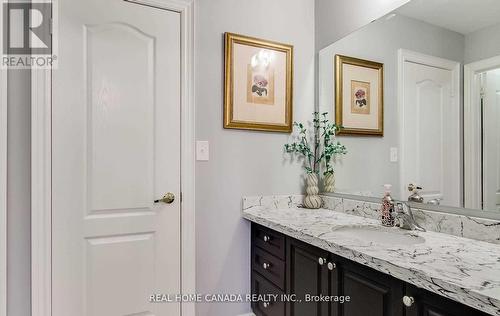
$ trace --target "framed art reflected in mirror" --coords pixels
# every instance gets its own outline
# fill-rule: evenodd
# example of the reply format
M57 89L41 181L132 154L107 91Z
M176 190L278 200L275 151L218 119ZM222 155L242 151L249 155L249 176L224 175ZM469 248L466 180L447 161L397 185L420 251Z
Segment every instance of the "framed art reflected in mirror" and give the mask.
M335 86L336 100L335 104L336 124L342 127L338 134L341 135L364 135L383 136L383 64L376 62L340 55L335 55Z

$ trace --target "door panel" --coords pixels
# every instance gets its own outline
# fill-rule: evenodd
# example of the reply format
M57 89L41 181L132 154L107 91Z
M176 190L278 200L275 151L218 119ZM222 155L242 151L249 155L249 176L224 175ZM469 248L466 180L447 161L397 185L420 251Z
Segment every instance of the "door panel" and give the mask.
M152 203L169 191L180 196L180 18L178 13L116 0L66 0L59 3L59 66L53 72L52 137L53 149L52 200L53 230L53 316L179 315L179 303L153 304L148 302L150 295L157 293L171 294L180 293L180 204L178 199L171 204Z
M87 77L85 90L89 92L88 141L89 186L91 213L109 210L129 210L149 208L154 196L154 117L154 38L138 31L130 25L111 23L94 26L84 26L84 38L87 44L84 56Z
M88 315L129 315L132 310L151 311L148 301L144 299L150 296L151 286L155 281L154 268L155 238L154 234L140 234L136 235L117 236L98 238L87 238L87 256L87 275ZM126 289L127 299L114 294L119 288ZM124 254L127 254L128 260L124 261Z
M340 272L341 291L342 295L350 296L350 302L341 305L342 312L341 315L348 316L399 316L403 315L403 305L401 301L403 294L403 283L400 281L389 276L361 266L352 262L345 261L342 265Z
M294 316L312 315L317 316L327 316L329 312L329 304L318 302L305 302L305 295L308 294L312 296L329 295L329 283L328 270L326 266L326 260L329 256L328 252L322 250L292 239L287 239L287 264L288 268L287 279L287 293L292 294L296 294L298 300L304 300L301 302L289 302L287 308L287 316ZM319 263L319 258L323 258L325 262L322 266Z
M345 311L344 315L367 315L369 312L372 315L384 315L384 301L389 292L389 288L382 287L375 283L360 276L347 271L343 276L344 292L352 294L352 303L346 305L344 309Z
M442 204L452 206L460 206L461 200L460 196L461 174L456 170L461 170L460 136L460 110L454 101L459 91L452 91L453 83L453 71L410 62L404 62L404 77L403 122L402 127L403 157L401 170L403 183L401 183L402 197L409 195L406 189L409 183L414 183L423 187L421 194L426 201L437 198L442 199Z

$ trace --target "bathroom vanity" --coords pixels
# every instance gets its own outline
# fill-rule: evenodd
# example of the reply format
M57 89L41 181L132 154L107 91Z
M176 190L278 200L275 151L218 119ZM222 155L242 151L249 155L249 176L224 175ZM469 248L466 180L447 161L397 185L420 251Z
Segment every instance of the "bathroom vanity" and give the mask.
M291 316L338 315L353 316L440 315L445 316L500 315L500 245L431 231L421 232L384 227L375 219L353 215L328 209L311 210L298 207L290 199L288 203L277 197L270 207L244 202L243 217L252 221L251 245L251 285L253 294L297 295L284 300L254 302L252 308L255 314L268 316L283 315ZM305 294L317 298L349 296L349 302L305 302Z
M324 208L315 210L302 209L303 196L263 196L243 198L243 217L252 222L251 253L252 292L258 294L271 293L296 296L274 302L259 301L252 304L256 315L318 316L417 316L500 315L500 46L491 43L500 43L500 3L496 1L456 0L411 0L395 10L330 44L324 42L318 51L316 112L341 127L333 136L346 150L336 154L324 144L318 149L326 156L332 155L331 165L322 165L317 171L322 184ZM423 227L426 232L383 227L379 218L381 198L388 193L391 184L391 201L412 201L413 212L395 212L417 225L402 225L409 229ZM306 294L314 296L350 296L350 302L303 302ZM327 39L337 37L329 33L329 13L319 15L318 25L323 25L315 35ZM308 193L318 191L315 185Z

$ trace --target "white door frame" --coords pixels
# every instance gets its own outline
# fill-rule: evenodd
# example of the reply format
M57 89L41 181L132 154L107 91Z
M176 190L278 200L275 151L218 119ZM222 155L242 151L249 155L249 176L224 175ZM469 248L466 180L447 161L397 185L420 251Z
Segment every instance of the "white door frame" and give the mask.
M0 316L7 316L7 95L8 91L7 78L7 69L0 69ZM0 5L0 16L3 16L3 5ZM3 34L3 23L0 23L0 34Z
M32 75L32 127L32 151L31 155L32 171L31 245L31 284L32 290L31 294L32 315L41 316L52 316L51 277L51 244L52 221L51 202L51 89L51 70L33 70ZM181 23L181 200L181 294L187 294L195 293L195 166L194 152L195 144L194 74L194 0L127 0L131 2L172 11L180 13ZM181 316L195 316L195 303L181 303Z
M496 68L500 68L500 56L493 57L464 65L464 131L468 131L464 135L464 150L465 208L482 209L481 200L482 191L481 168L482 163L481 158L481 114L480 107L476 106L480 96L480 87L477 87L477 76L481 73Z
M406 178L404 173L405 167L405 159L404 155L405 151L404 133L405 129L404 120L404 83L405 71L404 62L411 62L443 69L451 71L453 80L451 89L454 105L459 108L461 102L459 97L460 89L460 63L455 61L440 58L404 49L398 49L398 92L397 96L399 128L399 160L400 182L399 191L400 195L400 199L404 199L409 194L406 189L407 183L402 183Z
M0 316L7 316L7 71L2 69L0 72ZM0 8L0 17L2 13ZM0 34L2 34L0 28Z

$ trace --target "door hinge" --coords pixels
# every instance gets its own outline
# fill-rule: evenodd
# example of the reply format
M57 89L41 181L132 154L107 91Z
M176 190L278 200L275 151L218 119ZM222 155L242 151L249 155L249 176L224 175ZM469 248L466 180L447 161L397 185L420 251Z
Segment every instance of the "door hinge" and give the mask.
M479 92L481 99L484 98L484 97L486 93L486 81L487 79L485 73L481 73L479 76Z

